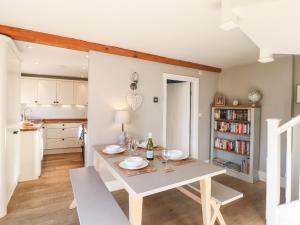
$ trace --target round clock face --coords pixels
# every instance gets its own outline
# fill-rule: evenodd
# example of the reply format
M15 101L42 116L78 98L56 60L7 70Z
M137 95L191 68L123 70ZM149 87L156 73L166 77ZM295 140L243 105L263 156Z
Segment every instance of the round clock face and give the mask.
M238 100L233 100L233 105L236 106L239 104Z

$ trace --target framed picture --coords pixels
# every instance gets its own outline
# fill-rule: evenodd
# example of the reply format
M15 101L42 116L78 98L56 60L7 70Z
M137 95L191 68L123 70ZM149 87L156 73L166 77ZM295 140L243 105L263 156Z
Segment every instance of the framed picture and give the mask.
M225 106L225 96L221 95L217 95L216 97L215 95L215 106Z
M296 103L299 104L300 104L300 84L297 84L296 87Z

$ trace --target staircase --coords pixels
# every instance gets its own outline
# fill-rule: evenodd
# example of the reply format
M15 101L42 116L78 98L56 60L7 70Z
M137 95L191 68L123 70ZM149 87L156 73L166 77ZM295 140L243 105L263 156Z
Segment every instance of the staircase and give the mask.
M300 36L300 32L298 28L300 25L300 13L299 15L300 4L300 0L222 0L222 15L220 28L227 31L236 28L241 29L260 49L259 61L263 63L273 61L273 54L279 54L300 55L300 46L299 42Z
M300 191L299 178L299 166L297 169L293 168L293 164L300 164L300 159L293 148L293 133L296 126L300 124L300 114L286 123L280 126L280 119L267 119L268 126L267 167L267 187L266 210L266 217L267 225L299 225L300 223L299 219L297 215L300 211L300 204L299 195ZM281 187L280 182L282 171L282 169L285 169L285 196L284 200L281 199L280 192ZM285 168L281 168L281 157L282 153L285 153L286 160L285 164ZM286 148L281 144L282 137L286 137ZM299 139L299 135L294 135L295 139ZM296 179L298 183L294 183ZM284 149L284 152L281 150Z

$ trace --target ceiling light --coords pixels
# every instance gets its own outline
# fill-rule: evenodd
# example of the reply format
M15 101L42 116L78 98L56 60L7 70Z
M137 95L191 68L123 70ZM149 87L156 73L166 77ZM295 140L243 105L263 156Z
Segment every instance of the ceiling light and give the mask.
M35 62L33 63L37 65L40 63L37 61Z
M89 55L87 53L86 58L89 58Z
M34 47L30 46L26 46L27 49L32 49Z

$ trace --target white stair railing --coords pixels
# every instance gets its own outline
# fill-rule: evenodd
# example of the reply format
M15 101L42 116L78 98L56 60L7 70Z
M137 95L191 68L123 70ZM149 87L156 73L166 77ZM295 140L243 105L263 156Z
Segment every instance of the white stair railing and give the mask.
M281 160L281 135L285 133L287 138L286 157L286 165L285 188L285 202L282 204L287 204L291 202L292 190L292 158L293 128L300 123L300 114L286 123L280 126L280 119L267 119L268 132L267 139L268 137L267 152L267 186L266 209L266 215L267 225L279 225L277 218L278 212L278 207L280 204L280 194Z

